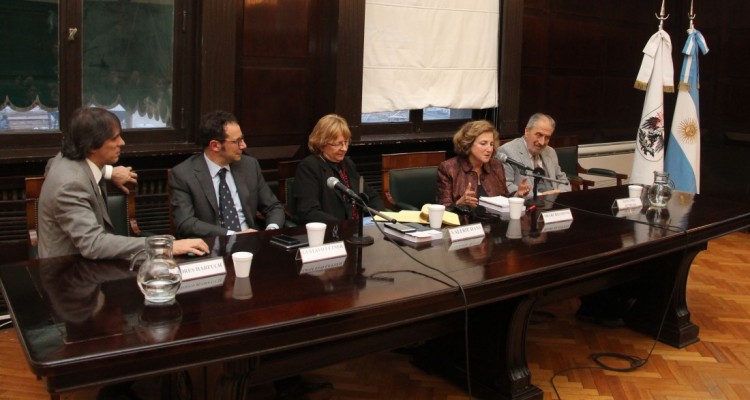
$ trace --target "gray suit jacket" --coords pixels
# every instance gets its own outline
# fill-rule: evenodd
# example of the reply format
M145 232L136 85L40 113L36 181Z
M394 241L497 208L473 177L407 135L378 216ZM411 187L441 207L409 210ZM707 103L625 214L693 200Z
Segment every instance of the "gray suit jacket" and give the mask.
M50 164L43 184L38 207L39 256L43 258L74 254L81 254L84 258L95 259L126 258L145 247L145 239L117 235L113 233L113 227L106 209L106 205L89 166L85 160L76 161L59 156Z
M566 182L563 184L542 180L538 184L538 193L550 190L556 189L562 192L567 192L571 190L570 184L566 174L561 169L555 150L549 146L546 146L541 154L542 161L546 176L552 178ZM523 136L510 141L499 148L496 157L502 152L511 158L522 163L530 168L534 168L533 161L530 155ZM518 168L505 163L504 168L507 188L509 193L514 193L518 190L518 186L525 176L521 174ZM528 177L528 183L533 186L533 177ZM532 190L526 197L531 197L534 195Z
M170 180L172 213L178 237L193 237L224 236L228 230L220 226L218 203L209 170L202 152L190 157L173 168ZM258 210L266 217L266 224L276 223L279 227L284 227L285 217L284 208L265 181L258 160L244 154L239 161L230 164L231 173L236 184L243 211L249 227L255 229L262 229L255 217Z

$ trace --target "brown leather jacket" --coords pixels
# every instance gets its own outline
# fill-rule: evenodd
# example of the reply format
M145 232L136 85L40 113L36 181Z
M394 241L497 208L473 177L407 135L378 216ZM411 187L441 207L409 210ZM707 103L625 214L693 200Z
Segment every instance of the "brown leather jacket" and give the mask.
M481 183L488 196L509 195L506 187L505 174L502 163L493 157L489 163L483 164L481 177L477 177L467 157L457 156L442 162L438 168L437 199L438 204L442 204L448 207L454 206L456 201L463 195L470 181L473 188L478 188L478 180L481 179Z

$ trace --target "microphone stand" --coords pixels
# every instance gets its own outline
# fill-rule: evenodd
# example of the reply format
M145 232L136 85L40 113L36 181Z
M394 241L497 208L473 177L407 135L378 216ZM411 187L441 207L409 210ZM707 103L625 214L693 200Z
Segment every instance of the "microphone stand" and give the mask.
M376 215L392 223L396 223L397 220L389 217L374 209L369 207L363 202L359 202L353 198L351 198L351 203L359 208L358 232L347 239L346 242L355 246L366 246L374 244L374 240L371 236L363 234L364 218L364 214L366 210L369 214Z
M537 224L537 213L538 209L534 208L531 212L529 218L530 216L530 229L529 236L532 238L536 238L540 236L540 235Z
M544 175L544 170L540 168L537 168L532 171L530 170L523 171L522 174L534 178L533 183L533 203L536 204L538 203L538 185L539 181L544 180L561 184L565 184L565 182L561 180L550 178Z

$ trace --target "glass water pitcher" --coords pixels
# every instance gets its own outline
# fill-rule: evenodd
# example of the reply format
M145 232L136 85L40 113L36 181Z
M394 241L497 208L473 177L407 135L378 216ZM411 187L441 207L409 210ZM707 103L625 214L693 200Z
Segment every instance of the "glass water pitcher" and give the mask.
M672 195L673 185L669 178L669 173L661 171L654 171L654 184L648 188L648 198L651 206L656 207L666 207L667 204Z
M146 248L131 256L130 268L132 271L141 259L142 261L138 267L137 284L144 295L146 304L170 304L174 300L181 283L182 277L180 269L173 257L173 243L175 238L170 235L159 235L146 238Z

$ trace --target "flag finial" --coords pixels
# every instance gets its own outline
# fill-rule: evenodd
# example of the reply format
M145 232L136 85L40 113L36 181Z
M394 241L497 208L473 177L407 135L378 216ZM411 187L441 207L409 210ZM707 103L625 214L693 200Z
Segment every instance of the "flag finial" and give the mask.
M663 24L664 20L668 19L670 15L665 15L665 0L662 0L661 11L660 9L660 14L655 16L659 21L660 19L659 29L663 31Z
M690 11L688 16L690 21L690 30L694 30L694 24L693 20L695 19L696 15L697 14L694 14L693 4L694 2L695 1L691 0L691 4Z

